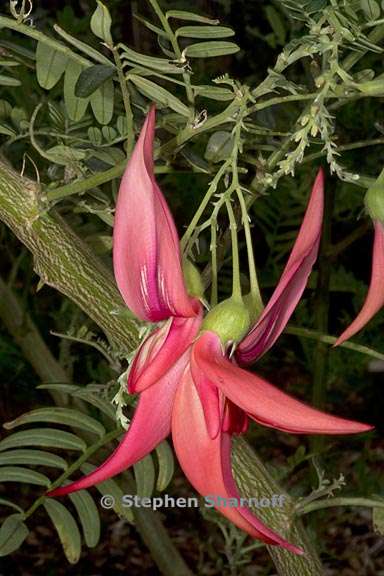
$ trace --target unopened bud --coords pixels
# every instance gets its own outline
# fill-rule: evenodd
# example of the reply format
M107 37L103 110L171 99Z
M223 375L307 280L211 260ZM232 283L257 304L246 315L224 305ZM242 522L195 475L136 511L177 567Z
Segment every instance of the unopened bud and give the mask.
M230 341L236 342L240 341L247 332L250 326L250 317L246 306L241 302L234 300L232 297L221 302L210 311L205 318L202 325L202 330L209 330L214 332L220 337L221 341L224 345Z

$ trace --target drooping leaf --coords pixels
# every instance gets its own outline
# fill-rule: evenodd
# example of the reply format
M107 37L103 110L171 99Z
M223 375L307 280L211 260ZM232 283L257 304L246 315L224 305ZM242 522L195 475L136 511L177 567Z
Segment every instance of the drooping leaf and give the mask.
M37 446L52 447L71 450L85 451L87 447L85 442L73 434L73 433L51 428L35 428L29 430L21 431L11 434L0 442L0 451L6 450L10 448L15 448L29 446Z
M29 531L23 520L23 516L20 514L14 514L7 517L0 528L0 557L8 555L17 550L21 545L27 536Z
M168 37L168 34L163 30L138 14L134 13L133 16L134 18L143 24L150 30L155 33L159 36Z
M137 87L139 91L152 100L164 106L167 106L185 117L189 117L190 113L188 107L170 92L162 87L147 79L131 74L129 74L129 80Z
M134 465L134 473L136 482L137 490L137 494L141 497L151 497L154 489L155 483L155 471L152 456L149 454L144 458Z
M77 563L80 557L81 551L81 538L78 526L72 515L63 504L52 498L47 498L43 501L43 505L56 529L62 545L65 554L68 560L72 564Z
M88 547L91 548L95 547L98 543L100 538L100 518L98 510L92 497L86 490L79 490L81 491L69 495L69 497L72 501L75 507L79 517L83 532L85 541Z
M65 460L58 456L45 451L29 449L20 449L16 450L8 451L0 453L0 466L7 465L17 465L21 464L26 465L30 465L49 466L65 470L68 466Z
M156 452L158 460L159 467L156 485L157 490L164 491L167 487L172 479L174 472L174 458L173 453L167 441L164 441L156 447Z
M64 54L54 49L50 46L40 40L37 44L36 53L36 74L39 85L43 88L49 90L55 86L60 79L66 68L68 61L68 57Z
M26 468L15 466L4 466L0 468L0 482L13 482L28 483L48 487L51 483L48 477L38 472Z
M133 523L134 519L132 509L123 505L123 499L124 493L114 479L110 479L96 485L95 488L104 496L112 496L111 506L110 507L119 517L127 520L128 522ZM88 474L94 471L96 467L88 463L84 463L80 469L84 474Z
M4 424L4 428L8 429L12 429L21 425L38 422L45 422L61 424L85 430L96 434L101 437L105 434L105 430L102 424L88 415L71 408L51 407L47 408L39 408L26 413L11 421Z
M202 58L223 56L233 54L238 52L241 48L236 44L231 42L223 41L212 41L208 42L203 42L191 45L185 48L184 52L188 58Z

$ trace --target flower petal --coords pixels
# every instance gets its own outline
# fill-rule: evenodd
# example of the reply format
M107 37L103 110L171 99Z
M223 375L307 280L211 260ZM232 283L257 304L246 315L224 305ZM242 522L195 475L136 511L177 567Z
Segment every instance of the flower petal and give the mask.
M375 230L372 260L372 267L370 284L364 304L358 315L345 331L339 337L334 345L336 346L341 344L363 328L371 319L384 305L384 225L379 221L375 221Z
M265 353L274 343L284 329L297 304L300 299L305 287L318 253L321 235L324 201L324 179L322 170L320 169L315 180L312 190L311 195L301 227L288 261L277 286L272 296L260 317L248 334L240 343L236 351L236 358L243 364L251 363Z
M162 441L167 437L170 432L171 415L175 392L188 360L187 353L178 362L166 375L149 389L142 392L130 426L119 446L105 462L90 474L72 483L48 492L47 496L59 496L92 486L120 473L139 461L156 447Z
M220 434L212 439L206 427L204 414L199 395L194 384L190 371L188 367L185 372L175 398L172 420L172 430L173 442L179 462L188 479L197 491L204 496L229 499L234 497L240 502L240 496L231 472L231 436L226 433ZM280 545L295 553L302 553L301 549L289 543L266 526L245 506L234 507L228 506L221 506L216 509L240 528L244 530L252 536L270 544Z
M148 338L142 344L133 360L129 371L128 380L128 389L130 393L135 393L140 392L153 384L163 376L186 350L191 345L197 334L201 324L202 318L202 308L198 301L195 302L198 309L198 315L189 318L177 317L170 318L164 326L150 334Z
M330 415L308 406L281 391L258 376L236 366L224 356L218 336L212 332L206 332L199 337L192 349L191 362L196 364L209 380L220 388L224 395L260 424L291 433L322 434L350 434L364 432L371 430L372 426Z
M153 145L155 125L155 110L154 105L148 114L122 179L116 207L113 240L113 258L115 278L119 289L128 307L141 319L154 322L173 316L194 316L194 311L185 288L180 259L179 240L173 219L166 202L155 180L153 160Z

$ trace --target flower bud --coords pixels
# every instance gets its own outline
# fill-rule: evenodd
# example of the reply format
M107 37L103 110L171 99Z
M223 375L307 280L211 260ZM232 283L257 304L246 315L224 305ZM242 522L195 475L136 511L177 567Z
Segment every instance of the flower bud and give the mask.
M183 273L186 287L188 294L199 299L203 297L204 293L204 288L201 276L198 270L194 264L188 259L183 259Z
M219 336L223 346L229 341L237 342L241 340L243 336L247 333L250 326L250 320L249 313L246 306L241 302L234 300L232 297L221 302L210 311L205 318L202 325L202 330L207 330L215 332Z
M367 211L372 219L379 221L384 224L384 168L374 183L367 191L365 198L365 204Z

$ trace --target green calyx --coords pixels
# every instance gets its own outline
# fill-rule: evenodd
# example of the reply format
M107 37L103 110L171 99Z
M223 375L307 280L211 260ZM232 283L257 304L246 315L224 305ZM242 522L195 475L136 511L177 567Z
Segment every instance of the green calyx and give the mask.
M183 273L187 291L190 295L199 299L203 297L204 293L204 288L201 276L198 270L190 260L184 258L183 263Z
M368 189L364 200L367 211L372 219L381 221L384 225L384 169L383 169L373 185Z
M219 336L223 346L229 341L237 342L241 340L249 330L250 324L250 316L247 308L242 301L235 300L232 297L221 302L209 311L202 324L202 330L207 330L215 332Z

